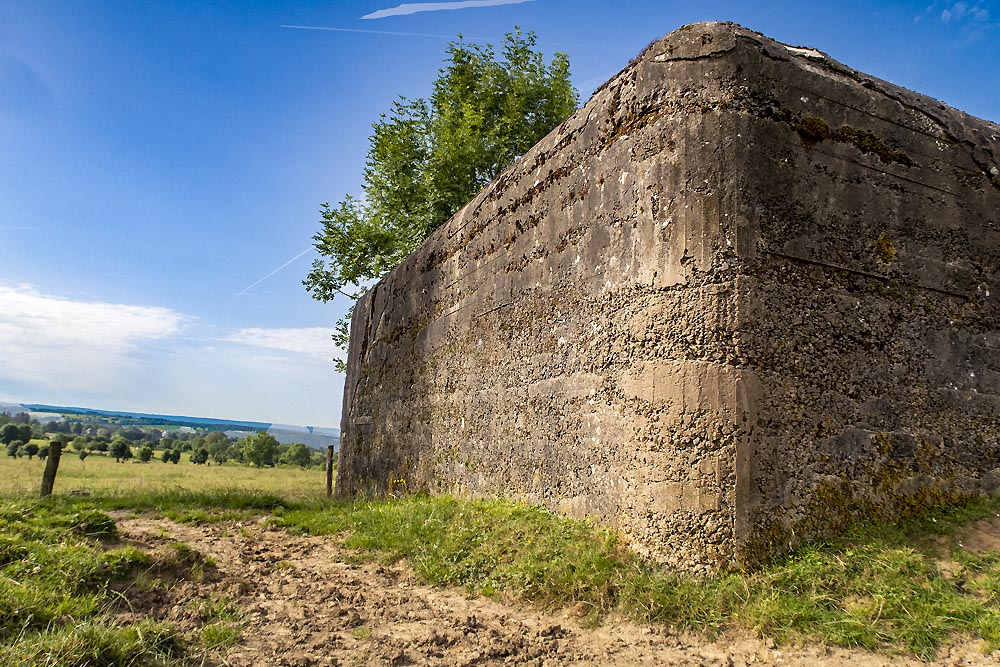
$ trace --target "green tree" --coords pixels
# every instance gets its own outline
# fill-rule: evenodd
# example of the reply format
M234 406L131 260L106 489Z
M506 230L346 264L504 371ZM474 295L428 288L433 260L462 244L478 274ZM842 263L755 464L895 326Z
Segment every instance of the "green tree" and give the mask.
M119 430L118 435L119 436L131 442L136 442L144 438L145 434L141 429L135 426L127 426L129 427L124 427Z
M82 462L86 459L89 454L87 450L83 449L82 449L78 451L78 457Z
M145 463L150 461L153 455L153 449L148 445L144 445L138 449L138 457L141 462Z
M18 426L15 424L9 423L0 428L0 443L7 445L18 439L19 433Z
M127 440L116 435L112 440L109 449L110 455L118 462L122 462L131 458L132 458L132 453L131 448Z
M229 439L224 432L218 431L213 431L205 436L202 444L211 451L212 446L228 445Z
M311 450L305 444L295 443L290 445L286 451L282 455L280 459L280 463L302 467L306 467L310 465L311 461Z
M335 207L322 204L322 229L313 239L322 259L317 259L303 283L315 298L326 303L340 294L354 300L362 294L362 286L390 271L505 168L509 166L575 110L579 99L571 84L568 57L557 52L548 66L541 52L535 51L536 37L532 31L524 35L518 29L506 35L499 59L492 46L453 42L448 46L446 66L440 70L429 99L399 100L374 123L363 179L363 199L348 196ZM345 350L349 333L349 315L337 323L336 343Z
M50 445L46 444L41 445L37 454L40 460L47 458L49 451L49 446Z
M190 461L195 464L205 464L209 459L209 454L208 450L204 447L200 447L191 453Z
M168 463L171 459L171 454L172 450L168 449L164 449L161 454L160 459L163 463Z
M19 440L15 440L8 444L6 451L7 451L8 456L16 458L21 456L23 453L20 448L25 444Z
M174 464L178 464L180 460L181 456L181 449L173 449L170 453L170 462Z
M232 443L227 436L222 438L206 438L205 443L205 447L212 459L219 463L224 463L228 457L228 452Z
M40 447L34 442L29 442L24 445L22 451L27 455L30 461L38 452Z
M223 464L230 459L230 446L226 446L218 449L215 451L211 452L211 459L218 464Z
M259 432L244 438L240 447L242 452L244 461L249 464L259 467L272 465L273 460L278 444L277 440L271 435L265 432Z

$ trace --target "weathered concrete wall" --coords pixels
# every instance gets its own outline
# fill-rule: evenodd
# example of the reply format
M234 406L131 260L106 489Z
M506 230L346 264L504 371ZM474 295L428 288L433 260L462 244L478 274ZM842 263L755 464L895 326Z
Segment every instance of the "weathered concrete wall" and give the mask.
M730 23L688 25L656 43L594 95L588 104L497 179L359 302L352 325L337 488L343 494L426 490L523 499L579 516L593 516L657 559L697 570L756 560L801 537L832 531L859 511L894 516L916 505L994 490L1000 483L1000 335L997 300L1000 259L1000 128L850 69L812 50L787 47Z

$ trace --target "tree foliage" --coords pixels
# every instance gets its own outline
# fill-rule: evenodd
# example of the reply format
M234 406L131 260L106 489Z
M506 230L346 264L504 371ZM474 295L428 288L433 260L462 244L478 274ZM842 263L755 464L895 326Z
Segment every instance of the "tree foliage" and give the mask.
M133 453L129 444L128 441L123 438L116 436L112 441L109 448L110 455L119 463L132 458Z
M271 435L265 432L260 432L246 437L241 444L241 449L244 460L246 463L259 467L272 465L274 456L277 451L278 443L276 439Z
M341 294L353 300L361 296L362 286L390 271L494 178L573 112L579 99L570 81L568 56L557 52L549 65L536 49L536 35L517 30L506 35L499 57L492 46L453 41L447 49L446 66L440 70L429 99L400 99L374 123L363 180L364 198L345 197L337 206L322 205L322 230L314 237L315 247L324 259L317 259L303 284L316 299L326 302ZM345 350L349 332L349 316L338 323L337 344Z
M0 428L0 444L8 445L15 440L19 439L19 430L17 425L9 423Z
M312 460L312 453L307 445L300 443L295 443L290 445L280 457L280 463L293 466L306 467L310 465Z

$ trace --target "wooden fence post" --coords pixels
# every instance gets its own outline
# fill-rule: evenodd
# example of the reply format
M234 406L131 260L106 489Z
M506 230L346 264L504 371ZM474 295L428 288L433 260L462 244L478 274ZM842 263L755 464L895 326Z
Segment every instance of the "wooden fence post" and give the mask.
M61 455L62 443L57 440L50 443L48 456L47 457L41 485L40 497L44 498L51 495Z
M331 498L333 490L333 472L334 450L334 445L328 445L326 455L326 496Z

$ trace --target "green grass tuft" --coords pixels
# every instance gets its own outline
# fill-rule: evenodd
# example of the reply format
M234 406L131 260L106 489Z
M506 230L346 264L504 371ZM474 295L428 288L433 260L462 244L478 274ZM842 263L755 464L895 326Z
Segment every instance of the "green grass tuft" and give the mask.
M178 636L168 625L149 621L144 621L125 627L98 620L89 619L77 624L56 626L34 633L25 633L19 640L4 646L5 651L0 659L0 667L21 667L28 665L39 667L108 667L135 666L164 667L180 664L175 658L179 653Z
M168 626L152 622L120 627L107 614L110 605L109 584L152 564L149 556L131 546L112 548L101 542L116 534L113 518L95 508L79 509L75 504L62 501L8 501L0 501L0 656L0 665L159 665L169 661L175 647L176 635Z
M231 646L237 643L242 634L242 630L239 625L229 622L219 621L203 626L200 638L205 647L209 649Z

